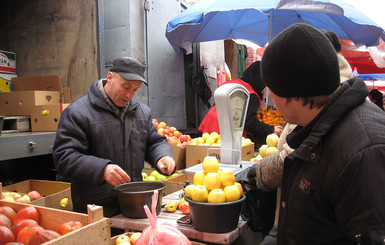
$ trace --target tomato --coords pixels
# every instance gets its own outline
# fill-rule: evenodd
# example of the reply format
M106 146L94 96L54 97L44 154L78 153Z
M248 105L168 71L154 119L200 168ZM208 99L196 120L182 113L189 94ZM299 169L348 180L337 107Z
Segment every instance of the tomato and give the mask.
M18 223L13 226L11 230L17 239L18 234L20 231L22 229L27 226L39 226L39 225L35 220L29 219L26 219L22 220Z
M67 233L71 232L80 228L84 226L83 225L80 221L70 221L63 223L59 228L58 233L62 235L63 235Z
M5 226L9 228L11 228L11 226L12 222L11 222L10 218L3 214L0 214L0 226Z
M38 230L33 234L32 234L28 245L39 245L57 238L60 237L60 234L54 231L50 230Z
M11 222L13 220L16 214L15 210L12 208L8 206L3 206L1 207L0 208L0 214L4 214L5 215L9 218L10 218Z
M16 241L21 243L25 245L29 245L30 240L32 236L35 232L40 230L44 230L44 228L40 226L27 226L20 230L20 231L18 234Z
M19 222L24 219L32 219L39 223L40 219L40 215L37 209L33 206L28 206L19 210L13 220L13 225L17 224Z
M22 243L14 242L10 242L8 243L4 244L6 245L24 245Z
M14 234L12 232L9 228L4 226L0 226L0 244L5 244L10 242L14 242L15 240Z

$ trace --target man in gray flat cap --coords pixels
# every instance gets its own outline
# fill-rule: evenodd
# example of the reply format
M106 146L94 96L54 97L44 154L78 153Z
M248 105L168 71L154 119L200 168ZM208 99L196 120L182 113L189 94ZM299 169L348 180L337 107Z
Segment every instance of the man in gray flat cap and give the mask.
M152 122L151 110L148 106L139 102L133 98L136 93L143 83L147 85L144 74L145 66L133 58L125 57L115 59L106 79L102 79L93 83L87 93L69 105L62 113L58 127L54 147L53 157L58 174L71 181L71 189L74 211L86 213L86 204L95 204L103 206L104 217L111 217L120 213L118 201L114 191L114 186L131 181L142 181L142 170L146 161L159 171L167 175L172 174L175 170L175 162L172 155L171 150L165 137L157 133L156 127Z

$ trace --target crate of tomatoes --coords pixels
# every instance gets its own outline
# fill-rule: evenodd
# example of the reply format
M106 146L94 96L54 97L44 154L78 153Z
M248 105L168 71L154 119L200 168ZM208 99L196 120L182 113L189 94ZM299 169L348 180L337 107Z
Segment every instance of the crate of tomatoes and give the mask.
M6 244L9 242L18 242L26 245L37 244L58 245L89 244L110 244L111 235L110 230L110 223L109 219L103 217L103 208L100 206L88 205L88 214L84 214L27 204L5 201L0 201L0 244Z

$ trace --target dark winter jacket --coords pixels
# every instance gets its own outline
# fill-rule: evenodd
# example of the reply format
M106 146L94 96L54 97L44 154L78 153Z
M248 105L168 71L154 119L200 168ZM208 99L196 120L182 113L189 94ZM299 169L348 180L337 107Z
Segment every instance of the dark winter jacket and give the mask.
M353 78L343 83L331 101L309 125L302 127L298 126L287 138L288 145L295 150L285 158L284 167L278 236L278 244L359 244L384 244L385 229L385 114L376 105L365 99L368 95L368 90L363 81L357 78Z
M113 190L113 186L103 181L104 168L110 163L116 164L123 168L131 178L132 181L142 181L142 170L146 161L155 166L157 161L164 156L172 156L170 148L165 137L157 133L156 129L152 121L151 112L149 107L133 99L122 121L112 110L97 88L98 80L90 88L87 94L81 97L69 105L63 112L61 116L54 145L53 157L57 170L63 177L71 180L72 199L75 212L86 212L86 204L95 204L103 206L104 216L109 217L120 213L118 202Z

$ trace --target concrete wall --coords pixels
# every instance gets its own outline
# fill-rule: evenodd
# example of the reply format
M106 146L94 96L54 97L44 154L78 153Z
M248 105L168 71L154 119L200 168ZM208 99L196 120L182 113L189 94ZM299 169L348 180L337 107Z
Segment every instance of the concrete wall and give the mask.
M78 98L87 91L91 83L98 78L98 56L97 27L96 23L97 17L96 0L57 0L53 1L39 0L2 0L2 12L7 14L2 15L0 21L0 49L15 52L16 56L17 76L32 76L51 75L56 74L61 76L63 87L70 87L73 99Z

